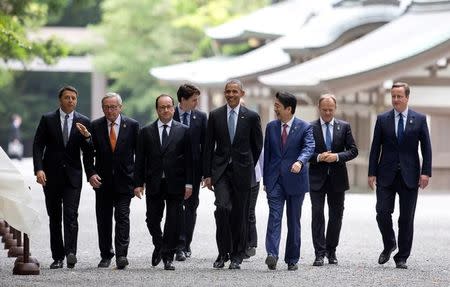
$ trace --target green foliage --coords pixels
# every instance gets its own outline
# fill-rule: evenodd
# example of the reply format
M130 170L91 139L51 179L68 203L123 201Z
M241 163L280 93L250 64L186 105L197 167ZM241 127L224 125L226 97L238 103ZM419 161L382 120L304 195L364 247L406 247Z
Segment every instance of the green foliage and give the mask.
M38 2L29 0L0 0L0 58L6 61L11 59L24 61L28 61L36 57L40 57L47 63L52 63L58 58L67 54L67 49L61 43L54 39L43 41L29 41L26 36L27 29L31 29L45 23L49 14L56 13L65 6L66 0L43 0Z
M150 68L191 60L213 55L211 40L205 36L204 31L207 27L215 26L268 4L267 0L242 1L238 0L217 0L213 1L203 0L104 0L102 4L102 22L93 28L105 38L105 45L95 47L95 63L97 68L105 73L112 80L109 88L120 93L125 100L125 112L137 118L144 117L144 122L154 119L154 98L163 92L174 95L174 88L162 87L149 73Z

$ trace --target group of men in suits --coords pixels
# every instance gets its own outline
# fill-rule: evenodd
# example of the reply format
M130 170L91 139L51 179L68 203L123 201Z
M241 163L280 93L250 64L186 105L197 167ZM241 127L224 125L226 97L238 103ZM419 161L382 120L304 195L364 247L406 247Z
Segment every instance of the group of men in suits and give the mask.
M146 222L154 244L152 265L156 266L163 260L165 270L174 270L173 260L182 261L191 256L191 245L199 199L200 182L215 194L216 241L219 254L212 267L222 269L229 260L229 269L240 269L243 260L254 254L256 229L249 228L254 210L255 168L263 147L263 139L259 115L240 103L245 93L241 82L234 79L227 81L224 90L226 104L210 112L208 121L205 113L196 110L200 90L191 84L181 85L177 93L178 106L170 95L161 94L154 103L159 118L141 129L136 121L122 114L122 99L117 93L107 93L102 100L103 117L93 121L75 111L78 97L78 91L70 86L63 87L58 93L60 109L43 115L36 131L33 149L34 166L37 182L43 186L50 225L50 242L53 260L50 269L62 268L65 256L68 268L73 268L77 262L76 252L78 225L77 219L82 181L80 149L83 153L83 162L87 178L96 192L96 211L101 261L97 267L109 267L115 255L117 269L124 269L128 264L127 257L130 227L129 217L131 197L141 198L146 190ZM269 214L266 237L267 266L271 270L277 269L283 210L286 203L288 230L284 260L289 270L297 270L300 256L300 218L305 193L310 192L312 207L312 232L315 255L314 266L323 266L325 256L330 264L338 264L336 255L343 215L345 194L349 187L346 163L357 156L358 152L349 123L334 117L337 105L335 95L329 94L321 95L318 105L320 118L310 124L294 116L298 102L295 96L287 92L279 92L275 94L274 109L277 119L268 123L265 132L262 176L269 207ZM425 116L408 108L409 88L406 83L395 83L391 90L393 110L377 116L369 163L369 186L377 189L377 222L382 235L384 247L377 262L385 264L397 245L391 219L397 192L400 198L398 252L394 257L397 268L405 268L412 244L414 214L419 186L425 189L431 176L431 145ZM325 235L324 203L327 198L329 219ZM112 215L116 221L114 247L112 243ZM421 170L418 149L420 143L423 161ZM166 212L164 228L160 229L165 208ZM61 227L61 218L64 223L64 241Z

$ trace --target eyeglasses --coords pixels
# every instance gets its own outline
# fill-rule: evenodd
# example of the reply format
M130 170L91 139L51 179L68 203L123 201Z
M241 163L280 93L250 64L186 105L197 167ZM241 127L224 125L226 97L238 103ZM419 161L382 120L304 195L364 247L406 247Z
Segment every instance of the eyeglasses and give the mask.
M164 111L165 110L169 110L173 108L173 106L171 105L167 105L169 106L160 106L159 105L158 110Z
M115 105L107 106L108 105L103 105L102 108L104 110L117 110L119 106Z

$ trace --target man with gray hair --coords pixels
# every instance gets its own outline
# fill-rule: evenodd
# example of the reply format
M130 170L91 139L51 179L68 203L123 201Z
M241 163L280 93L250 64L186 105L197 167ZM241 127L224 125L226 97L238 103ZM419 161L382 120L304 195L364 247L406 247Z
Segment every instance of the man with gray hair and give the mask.
M101 259L98 265L99 269L110 267L111 260L116 254L116 265L118 269L123 269L128 265L127 254L128 250L130 225L129 219L131 199L134 195L133 188L134 162L139 126L138 122L121 114L122 108L122 99L118 93L107 93L102 100L102 107L104 116L93 121L91 133L94 148L95 164L94 170L88 175L89 181L96 193L96 206L97 226ZM115 254L112 245L112 221L113 211L115 222ZM86 135L90 132L80 126L80 131Z

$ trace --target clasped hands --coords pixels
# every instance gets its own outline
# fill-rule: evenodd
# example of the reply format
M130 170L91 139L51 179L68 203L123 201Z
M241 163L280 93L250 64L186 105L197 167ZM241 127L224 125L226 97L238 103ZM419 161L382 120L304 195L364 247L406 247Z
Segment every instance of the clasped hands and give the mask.
M328 162L326 163L336 162L337 160L337 154L330 151L325 151L327 152L320 153L318 157L318 161L321 162Z

